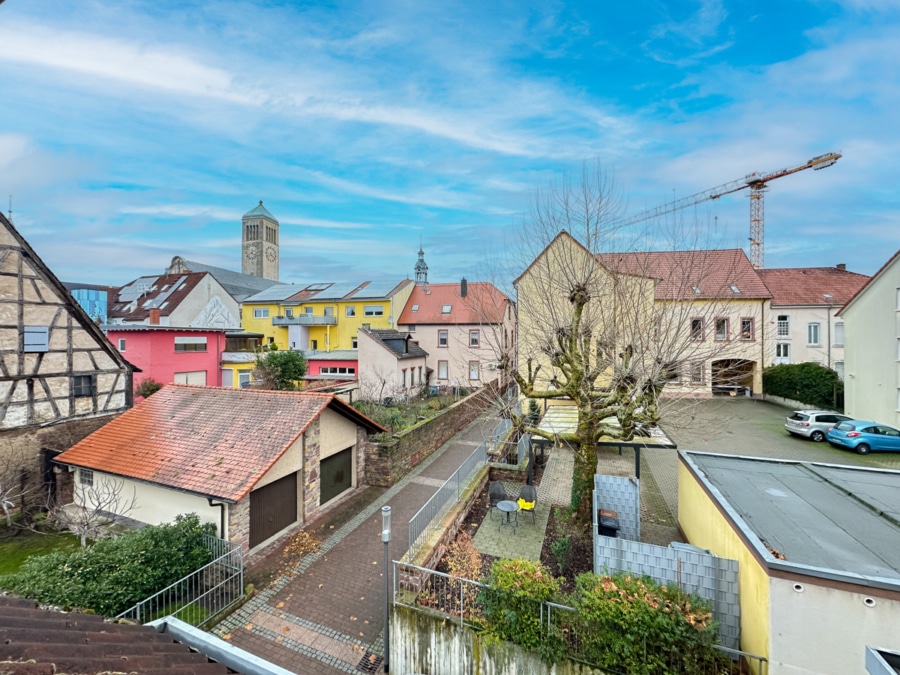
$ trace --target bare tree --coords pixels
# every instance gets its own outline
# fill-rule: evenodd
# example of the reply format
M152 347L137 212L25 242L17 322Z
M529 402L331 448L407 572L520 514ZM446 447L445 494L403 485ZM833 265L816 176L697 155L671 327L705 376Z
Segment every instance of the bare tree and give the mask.
M138 507L134 488L130 497L126 493L126 482L104 477L98 477L91 472L90 484L83 479L76 483L73 503L57 506L50 511L52 521L59 526L69 530L80 537L82 547L86 546L87 539L96 539L101 535L103 526L113 521L118 517L125 516Z
M612 184L600 169L585 168L578 181L554 185L536 195L529 219L520 231L521 243L516 253L520 274L515 282L518 318L518 347L504 346L498 352L500 367L518 384L521 394L527 399L564 399L577 408L577 424L573 429L552 433L528 423L527 414L513 417L519 427L532 434L571 445L575 455L571 507L578 521L589 522L597 443L602 440L630 441L646 434L660 421L663 389L690 396L698 383L709 382L712 356L733 346L728 335L718 341L718 330L751 310L746 306L728 308L721 300L733 296L742 300L738 277L750 265L742 251L711 250L707 229L691 224L668 222L638 231L621 224L621 203ZM737 380L748 375L738 368Z
M12 526L14 513L22 510L29 496L36 488L34 484L28 480L28 471L24 467L24 463L20 461L10 452L6 452L0 458L0 508L6 521L7 527Z

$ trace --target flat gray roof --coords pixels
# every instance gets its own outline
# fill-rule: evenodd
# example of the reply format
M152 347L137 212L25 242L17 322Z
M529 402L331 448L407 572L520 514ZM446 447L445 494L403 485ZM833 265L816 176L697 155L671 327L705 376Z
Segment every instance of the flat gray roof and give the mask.
M767 560L772 567L782 567L781 560L773 551L784 556L785 568L796 566L815 568L806 572L826 576L859 576L861 581L880 579L896 584L900 579L900 473L894 471L691 452L683 452L682 456L697 469L714 489L713 493L731 513L739 518L745 529L754 534L768 551Z

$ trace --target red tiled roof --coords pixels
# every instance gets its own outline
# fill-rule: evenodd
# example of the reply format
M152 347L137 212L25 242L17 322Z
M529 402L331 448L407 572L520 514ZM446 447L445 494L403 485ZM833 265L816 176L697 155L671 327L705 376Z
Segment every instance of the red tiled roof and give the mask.
M332 394L219 388L182 385L168 385L58 456L58 462L161 485L234 503L245 497L295 440L327 406L374 432L384 429Z
M509 301L506 296L492 284L487 282L472 282L467 284L467 294L465 298L461 297L459 284L416 284L397 322L401 325L458 324L501 324ZM450 312L444 314L442 310L445 305L450 305Z
M868 280L868 276L851 272L834 267L818 267L816 268L783 268L761 269L757 272L773 295L772 304L776 306L821 305L845 305ZM833 296L830 302L823 296L826 294Z
M189 645L176 642L171 635L157 632L153 627L105 622L103 617L73 612L56 612L38 609L35 602L8 596L0 596L0 672L24 675L52 675L56 673L76 673L87 675L106 673L130 673L194 675L225 675L231 671L224 664L212 662L209 657L192 649Z
M596 254L596 259L606 268L615 272L660 279L654 292L657 300L720 299L766 299L772 296L742 249L713 250L646 252Z
M873 276L869 278L845 304L837 314L840 315L858 296L862 294L869 284L887 269L896 259L900 258L900 248L882 266Z

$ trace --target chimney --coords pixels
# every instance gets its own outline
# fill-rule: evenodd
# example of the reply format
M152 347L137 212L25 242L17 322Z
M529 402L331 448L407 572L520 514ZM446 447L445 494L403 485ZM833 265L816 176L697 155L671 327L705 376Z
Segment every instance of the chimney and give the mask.
M410 338L411 336L407 334L404 339L404 354L409 354L409 344Z
M840 263L836 265L836 268L841 271L846 271L846 264L844 263Z
M149 311L149 325L159 325L160 321L160 310L157 308L151 308Z
M466 298L467 294L467 280L464 278L462 278L460 284L460 294L462 298Z

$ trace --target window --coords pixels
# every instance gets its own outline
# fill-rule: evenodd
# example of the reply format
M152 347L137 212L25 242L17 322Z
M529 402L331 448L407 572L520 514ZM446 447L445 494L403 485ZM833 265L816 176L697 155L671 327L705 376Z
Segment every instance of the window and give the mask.
M469 346L473 348L480 348L480 331L476 329L469 331Z
M49 326L24 326L23 342L24 352L28 353L39 352L47 352L49 349Z
M729 320L726 318L717 318L715 321L715 340L720 341L728 340L729 326Z
M701 290L698 286L694 285L693 284L692 289L696 296L701 294Z
M79 471L79 481L83 487L92 487L94 475L92 470L88 469L81 468Z
M383 316L383 307L379 305L368 305L364 307L364 316Z
M731 291L736 294L741 294L741 290L735 285L733 284L731 285L730 286Z
M350 305L346 306L345 311L346 317L355 317L356 315L356 310L355 306L351 306Z
M269 317L269 308L254 308L254 319L263 319Z
M207 352L207 337L174 337L174 346L175 352Z
M777 315L777 326L776 333L777 337L790 337L790 319L788 315Z
M238 372L238 378L239 382L238 384L239 388L249 388L251 384L251 374L248 370L244 372Z
M284 308L284 314L286 318L293 318L294 316L294 309L291 307L286 307L288 308Z
M834 361L834 369L842 381L844 378L844 361Z
M402 387L406 389L407 383L407 369L403 367L402 372Z
M776 364L790 363L790 343L776 343Z
M469 380L480 380L480 375L479 370L480 370L478 361L469 361Z
M416 325L414 324L412 324L407 326L407 331L411 333L416 331Z
M73 392L75 397L85 397L92 396L94 392L93 380L93 376L89 375L73 376Z
M311 338L310 343L310 349L313 350L317 350L318 348L318 344L317 340Z
M745 317L746 318L741 318L741 325L740 340L754 340L754 319Z
M690 380L692 384L703 384L704 380L704 366L703 362L693 362L690 367Z
M118 341L118 350L121 352L125 351L126 347L126 339L124 338L119 338Z
M351 340L351 343L352 349L358 349L358 338L354 336Z
M332 306L325 306L324 309L324 316L328 317L333 316L334 316L334 307Z
M309 306L308 306L304 308L304 313L307 315L313 315L313 307Z
M703 330L703 326L704 322L702 318L695 318L691 320L691 340L704 340Z
M812 346L816 346L820 345L820 323L813 322L808 324L808 345Z
M448 379L448 361L438 361L438 380L444 380Z
M448 347L448 331L444 329L438 331L438 347Z
M419 308L419 305L417 304L413 304L411 310L413 312L417 312Z
M423 372L422 374L423 367L419 365L418 370L418 376L419 384L423 384L424 383L423 378Z
M838 347L844 347L844 322L838 322L834 324L834 337L833 346Z
M447 304L442 306L441 314L450 314L452 309L452 305Z

